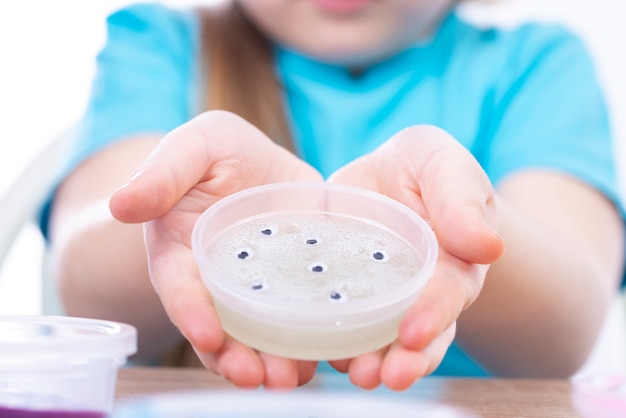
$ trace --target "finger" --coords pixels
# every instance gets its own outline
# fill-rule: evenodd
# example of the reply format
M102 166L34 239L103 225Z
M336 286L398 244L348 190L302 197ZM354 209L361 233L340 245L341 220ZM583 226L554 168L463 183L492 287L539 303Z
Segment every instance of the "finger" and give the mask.
M159 297L164 308L171 320L185 337L196 347L205 352L215 351L221 347L224 336L219 319L213 305L210 294L202 282L194 259L187 243L171 237L172 231L166 227L162 218L144 225L144 238L146 243L148 262L149 276L153 286Z
M504 242L494 229L498 226L494 194L489 179L470 152L443 130L430 126L415 126L401 131L373 152L354 161L331 175L329 181L367 188L389 196L408 206L430 222L442 246L457 256L467 261L482 264L492 263L500 257L504 249Z
M110 201L110 209L114 217L123 222L144 222L164 214L192 188L202 182L205 194L221 197L242 189L266 183L284 181L322 181L322 177L317 171L274 143L258 129L243 119L231 113L222 111L210 111L200 115L169 133L141 165L128 183L116 191Z
M431 374L439 365L442 361L448 349L454 338L455 330L455 324L453 324L422 351L417 351L409 350L398 341L393 343L384 359L381 368L381 380L384 385L390 389L399 391L408 389L417 380L424 376Z
M298 386L301 386L311 381L315 375L318 367L318 362L314 361L297 361L298 373Z
M343 359L339 360L333 360L327 362L336 370L341 373L347 373L352 359Z
M265 371L265 378L263 383L266 388L293 388L297 386L299 380L298 371L298 366L296 360L279 357L262 352L259 353L259 357L263 363Z
M265 372L264 363L256 351L228 336L224 339L224 343L218 351L214 353L205 353L195 348L201 361L206 368L218 374L231 382L238 387L247 388L255 388L261 386L265 379Z
M211 157L209 139L193 120L172 131L164 137L152 153L143 161L129 181L112 195L109 206L114 217L120 221L132 223L143 222L156 218L164 213L204 177L212 162Z
M419 351L423 349L447 329L454 324L461 312L471 304L478 297L488 266L468 263L453 256L445 251L441 250L434 273L417 301L407 312L402 319L399 330L399 340L407 348L414 351Z
M504 240L494 231L497 227L497 216L494 192L489 179L472 154L445 131L431 127L417 127L404 131L394 139L397 144L394 151L417 158L421 158L419 170L411 177L418 180L416 184L406 182L403 187L406 191L419 190L427 211L427 215L441 245L457 257L472 263L487 264L494 262L501 256L504 250ZM416 205L410 201L417 194L411 193L404 203L410 205Z
M264 386L268 388L273 388L290 389L304 384L310 381L314 376L317 369L317 362L311 361L301 361L279 357L266 353L260 352L259 357L263 362L265 370L265 375Z
M385 181L380 179L380 176L385 174L381 170L385 168L375 166L376 160L372 158L372 154L366 154L356 159L345 165L330 175L327 179L327 183L332 183L343 184L362 188L384 193L384 185L380 185Z
M350 362L349 371L349 377L351 382L355 385L364 389L371 390L379 386L381 382L381 369L384 357L388 350L388 346L384 348L370 353L361 355L355 358Z

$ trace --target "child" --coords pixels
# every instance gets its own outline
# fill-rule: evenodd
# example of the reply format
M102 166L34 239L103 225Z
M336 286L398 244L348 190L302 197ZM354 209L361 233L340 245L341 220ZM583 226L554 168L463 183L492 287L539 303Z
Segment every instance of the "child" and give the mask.
M381 384L401 391L426 374L561 377L575 373L589 353L623 270L623 229L615 183L611 139L604 100L587 53L578 38L556 26L526 25L512 31L474 27L456 15L454 0L232 0L216 7L185 12L154 4L134 5L114 14L108 19L109 40L100 54L93 95L77 135L75 151L51 206L50 231L61 294L68 314L109 318L139 327L139 360L154 361L186 339L203 365L240 386L292 387L310 381L318 365L259 353L224 335L190 254L190 231L199 214L219 198L254 185L283 181L329 181L365 187L386 194L413 208L431 223L441 245L438 266L424 294L403 319L398 340L383 350L330 364L358 386L371 389Z

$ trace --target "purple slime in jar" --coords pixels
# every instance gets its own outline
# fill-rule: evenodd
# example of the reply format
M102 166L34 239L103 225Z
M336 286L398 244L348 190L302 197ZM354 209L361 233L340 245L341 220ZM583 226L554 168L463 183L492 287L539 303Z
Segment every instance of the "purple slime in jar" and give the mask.
M40 410L32 409L12 408L0 406L0 418L105 418L106 414L102 412L92 411L82 411L60 410Z

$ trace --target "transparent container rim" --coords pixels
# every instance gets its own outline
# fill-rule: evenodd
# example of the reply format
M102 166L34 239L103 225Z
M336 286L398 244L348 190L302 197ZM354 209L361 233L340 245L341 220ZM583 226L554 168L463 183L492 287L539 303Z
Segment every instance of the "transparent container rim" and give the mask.
M326 190L355 194L381 201L395 210L402 212L414 220L424 233L424 237L429 243L428 248L431 250L424 254L424 265L418 274L416 280L412 280L389 293L384 298L376 295L361 299L335 303L323 303L323 310L319 310L321 303L305 301L280 299L280 305L276 304L277 299L268 299L254 293L244 294L237 292L235 288L213 281L205 284L210 288L215 285L220 291L247 303L253 304L259 308L280 315L288 314L307 317L313 316L320 317L330 317L338 314L345 315L357 315L382 309L394 305L419 293L427 283L434 269L438 253L438 244L430 225L418 214L403 204L385 195L369 190L352 186L328 183L298 182L283 182L252 187L227 196L210 206L198 219L192 231L192 248L205 248L201 239L201 227L212 214L249 196L276 190L303 189L312 189L319 190L321 186ZM194 257L199 267L213 269L206 259L201 257L194 250ZM314 314L306 314L302 312L314 312ZM270 213L280 213L280 211L273 211Z
M0 327L11 325L16 332L14 338L0 336L0 365L11 364L18 357L32 357L33 362L52 361L82 363L110 358L116 360L127 357L135 353L137 349L137 331L133 326L124 323L98 319L67 316L43 315L2 314L0 318ZM45 327L50 326L60 331L59 335L48 335L42 334L29 336L27 327ZM22 326L23 333L19 332Z

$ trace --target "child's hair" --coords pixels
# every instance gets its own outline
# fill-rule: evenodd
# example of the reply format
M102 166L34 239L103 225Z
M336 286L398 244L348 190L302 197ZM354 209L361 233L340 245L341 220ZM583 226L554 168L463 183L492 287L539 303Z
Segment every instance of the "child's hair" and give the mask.
M219 109L227 110L238 114L253 124L280 145L288 149L293 149L290 132L284 108L283 91L274 69L272 49L268 41L247 18L235 2L224 2L225 4L199 10L202 29L202 48L209 53L204 57L206 71L208 71L207 90L207 110Z
M208 71L207 92L207 110L220 109L230 111L240 115L253 124L280 145L293 151L292 137L284 107L284 97L282 87L275 73L272 49L268 40L247 18L235 1L225 1L215 6L199 9L202 31L202 48L209 53L205 56L205 71Z
M201 45L203 55L203 70L208 72L206 110L227 110L242 116L283 147L293 150L292 142L284 108L282 88L274 72L272 49L268 41L245 16L235 2L226 1L214 6L196 9L201 21L202 34ZM201 363L187 340L170 349L160 360L159 365L170 367L202 367Z

